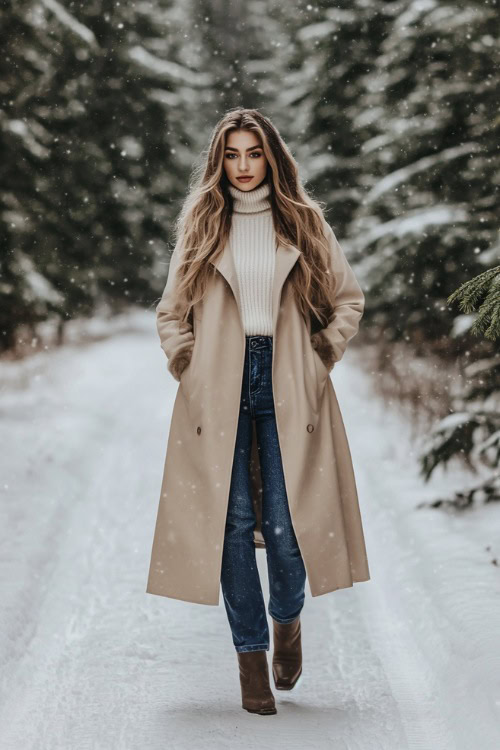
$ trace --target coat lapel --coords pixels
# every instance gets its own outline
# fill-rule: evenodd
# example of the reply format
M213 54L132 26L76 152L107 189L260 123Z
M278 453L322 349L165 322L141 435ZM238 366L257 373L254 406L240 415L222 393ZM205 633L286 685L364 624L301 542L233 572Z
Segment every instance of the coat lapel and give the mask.
M275 332L282 287L288 275L291 271L300 254L300 250L296 246L287 243L286 245L278 244L276 251L275 267L273 280L272 295L273 331ZM214 260L210 259L210 261L224 277L230 286L235 297L241 319L242 319L241 308L241 301L237 276L232 252L230 250L229 242L226 242L223 252Z

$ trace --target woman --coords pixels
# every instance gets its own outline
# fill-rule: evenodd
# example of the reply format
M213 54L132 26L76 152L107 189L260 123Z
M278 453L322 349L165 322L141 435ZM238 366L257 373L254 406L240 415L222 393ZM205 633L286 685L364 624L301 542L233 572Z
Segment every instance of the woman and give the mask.
M256 562L256 546L266 550L270 595L268 611L273 621L273 676L276 689L293 689L302 671L300 617L304 602L306 574L313 597L370 579L351 457L340 411L329 374L358 330L364 307L364 295L318 203L311 199L300 184L296 162L273 124L256 109L230 109L214 129L205 162L177 221L177 238L162 299L157 307L157 327L170 372L179 383L173 410L146 592L203 604L219 605L220 587L238 660L243 709L260 714L277 713L268 673L269 630Z

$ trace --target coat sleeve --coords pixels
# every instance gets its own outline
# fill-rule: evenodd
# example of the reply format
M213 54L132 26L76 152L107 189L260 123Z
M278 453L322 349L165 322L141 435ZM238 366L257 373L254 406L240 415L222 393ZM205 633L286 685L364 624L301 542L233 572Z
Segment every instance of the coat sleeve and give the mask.
M193 326L186 322L181 323L180 316L176 310L176 274L180 260L180 246L182 238L180 238L173 251L170 262L167 282L161 299L156 308L156 319L157 329L160 339L160 344L168 359L167 368L174 378L179 382L183 369L189 364L194 344Z
M311 337L311 342L329 370L342 358L348 343L358 332L360 321L364 312L365 298L363 293L340 245L337 240L331 227L327 223L325 228L330 248L330 272L334 275L336 282L335 298L333 302L334 310L334 315L328 326L315 333Z

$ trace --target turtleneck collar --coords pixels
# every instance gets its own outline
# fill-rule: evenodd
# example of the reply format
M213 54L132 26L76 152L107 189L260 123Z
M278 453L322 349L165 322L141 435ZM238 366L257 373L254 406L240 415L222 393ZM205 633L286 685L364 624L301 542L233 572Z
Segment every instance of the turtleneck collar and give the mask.
M271 189L269 181L265 180L262 184L250 191L242 191L230 183L229 190L234 200L233 207L233 212L240 213L255 213L270 210L271 206L269 199Z

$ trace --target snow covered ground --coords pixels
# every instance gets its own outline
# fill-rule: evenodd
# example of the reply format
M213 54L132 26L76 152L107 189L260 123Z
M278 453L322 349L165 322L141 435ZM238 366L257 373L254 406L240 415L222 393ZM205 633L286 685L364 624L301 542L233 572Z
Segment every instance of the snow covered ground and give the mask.
M500 507L492 505L456 517L431 509L414 510L416 503L460 482L458 471L440 475L425 487L418 475L409 426L371 393L370 376L360 370L358 352L350 350L332 375L349 437L358 484L372 580L313 599L308 595L303 613L304 674L300 686L288 695L275 692L279 713L263 718L242 710L236 660L223 604L213 608L146 594L145 589L171 410L177 385L166 369L166 360L157 340L153 314L144 312L131 317L132 329L98 341L38 354L22 362L0 364L1 474L0 578L2 589L0 659L1 675L0 750L148 750L196 748L266 748L358 750L499 750L500 738L500 568L491 561L500 558ZM264 549L256 552L266 599L268 594Z

